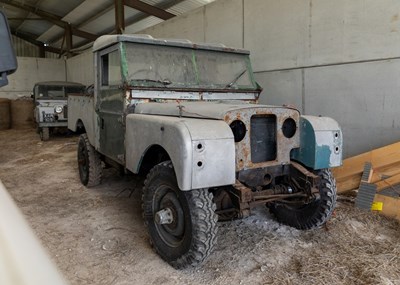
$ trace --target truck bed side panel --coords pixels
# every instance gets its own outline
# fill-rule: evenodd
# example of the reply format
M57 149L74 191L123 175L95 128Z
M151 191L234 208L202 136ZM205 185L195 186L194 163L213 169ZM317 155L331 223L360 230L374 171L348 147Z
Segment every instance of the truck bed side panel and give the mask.
M78 122L80 121L82 122L88 136L90 143L95 147L95 121L94 100L94 96L84 95L68 95L68 107L69 111L68 118L68 129L72 130L72 131L76 132L78 128Z

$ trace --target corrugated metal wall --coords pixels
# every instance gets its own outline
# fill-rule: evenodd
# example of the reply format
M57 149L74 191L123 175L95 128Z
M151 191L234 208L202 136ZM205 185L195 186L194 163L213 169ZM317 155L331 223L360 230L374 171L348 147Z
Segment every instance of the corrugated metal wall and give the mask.
M16 51L16 56L25 57L39 57L39 48L36 46L17 37L13 35L12 37L15 53Z
M40 55L39 49L37 46L30 43L20 38L13 35L12 34L12 38L15 52L17 57L39 57ZM45 52L45 57L48 58L58 58L58 54L53 53L49 52Z

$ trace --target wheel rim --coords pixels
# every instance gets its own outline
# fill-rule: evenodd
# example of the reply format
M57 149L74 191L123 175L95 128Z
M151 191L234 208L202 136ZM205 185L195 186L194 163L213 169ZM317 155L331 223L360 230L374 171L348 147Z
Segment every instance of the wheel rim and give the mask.
M164 242L166 244L171 247L178 247L182 243L184 239L185 227L185 218L184 211L180 202L179 198L174 190L168 186L164 185L159 187L157 192L161 195L155 195L154 200L155 205L154 210L154 216L159 211L166 209L170 209L172 213L172 222L167 224L159 224L155 221L155 226L158 233L160 237Z
M87 157L85 145L80 141L79 143L78 150L78 162L79 172L81 180L84 184L87 182L88 178L88 157Z

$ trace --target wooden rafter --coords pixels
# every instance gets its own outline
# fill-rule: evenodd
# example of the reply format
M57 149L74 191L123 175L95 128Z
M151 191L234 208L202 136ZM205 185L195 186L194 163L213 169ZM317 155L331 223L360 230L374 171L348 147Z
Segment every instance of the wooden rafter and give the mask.
M124 4L127 6L145 13L159 18L163 20L167 20L176 16L177 15L175 15L157 7L153 6L141 1L137 0L124 0Z
M118 34L122 34L125 29L125 24L124 7L123 0L114 0L115 4L115 32Z
M38 41L33 38L36 36L25 32L16 31L16 30L11 28L11 34L24 40L40 48L42 48L46 51L55 53L60 54L61 52L61 50L53 47L47 46L45 46L43 42Z
M21 2L18 2L14 0L0 0L0 3L4 3L11 6L21 9L34 14L51 23L65 29L70 25L68 22L62 20L62 17L53 14L48 12L26 4ZM76 36L88 39L93 41L94 40L98 37L97 35L86 32L72 26L71 25L72 34Z

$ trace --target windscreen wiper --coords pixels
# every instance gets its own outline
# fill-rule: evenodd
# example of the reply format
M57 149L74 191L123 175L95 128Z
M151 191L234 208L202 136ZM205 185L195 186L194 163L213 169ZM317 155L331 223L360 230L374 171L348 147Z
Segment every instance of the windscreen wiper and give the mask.
M230 83L225 86L227 88L231 87L246 73L247 69L246 67L245 69L238 74Z
M134 81L141 82L151 82L163 84L164 86L172 84L172 82L171 81L166 79L165 80L161 80L145 79L134 79L131 81L136 82Z

